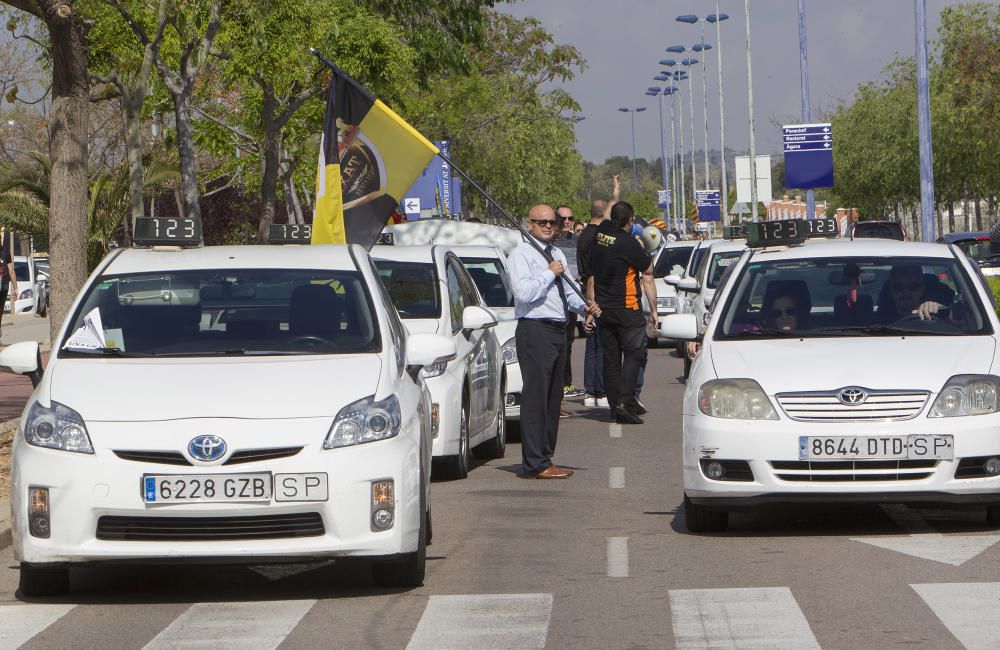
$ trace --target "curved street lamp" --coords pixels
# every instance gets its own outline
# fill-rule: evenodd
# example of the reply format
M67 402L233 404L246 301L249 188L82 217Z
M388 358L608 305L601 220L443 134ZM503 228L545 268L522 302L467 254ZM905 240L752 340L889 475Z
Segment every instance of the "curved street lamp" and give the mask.
M627 108L621 107L617 110L630 114L631 122L632 144L632 165L633 169L632 186L633 191L637 191L636 149L635 130L635 122L634 120L635 114L646 110L645 107Z
M690 139L691 149L690 153L692 201L696 201L697 182L696 178L695 157L694 128L693 97L693 90L691 86L691 80L688 76L689 103L690 127ZM690 71L693 66L700 62L698 58L689 57L678 62ZM678 48L682 48L685 46L673 46L667 50L673 49L675 52ZM686 48L684 51L693 51Z

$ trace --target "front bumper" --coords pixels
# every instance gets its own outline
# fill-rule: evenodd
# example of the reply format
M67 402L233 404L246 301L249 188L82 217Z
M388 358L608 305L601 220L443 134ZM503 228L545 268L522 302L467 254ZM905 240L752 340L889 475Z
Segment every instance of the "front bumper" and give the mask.
M699 414L683 416L684 492L694 503L730 508L767 503L820 502L923 503L1000 503L1000 476L978 476L970 478L956 478L956 471L963 458L1000 456L1000 415L933 419L929 420L922 416L906 421L871 423L803 423L784 418L778 421L728 420ZM894 470L881 465L871 470L865 462L854 463L850 469L823 461L802 462L798 453L800 436L904 436L909 434L950 434L954 436L954 459L928 460L916 468L902 464ZM712 480L705 475L700 460L707 459L745 461L753 475L750 480Z
M147 423L87 423L97 453L91 455L43 449L27 445L19 431L15 444L11 506L15 558L23 562L39 564L102 561L182 561L193 558L300 558L398 555L416 550L421 519L419 426L406 427L392 439L332 450L321 449L330 422L327 418L294 420L295 430L282 430L279 438L274 430L289 426L287 421L188 420ZM328 500L318 502L195 503L148 505L142 501L141 480L143 474L232 474L253 472L290 473L326 472L328 483ZM321 534L264 539L229 539L150 541L131 538L124 540L98 539L97 531L100 517L124 517L148 522L152 518L180 518L197 529L197 519L314 514L322 520ZM256 449L302 445L302 450L290 457L232 465L169 465L120 459L113 450L183 451L192 437L208 430L221 434L233 449ZM392 478L395 486L395 522L388 531L374 532L371 526L371 481ZM29 533L27 495L29 486L48 487L51 536L45 540Z

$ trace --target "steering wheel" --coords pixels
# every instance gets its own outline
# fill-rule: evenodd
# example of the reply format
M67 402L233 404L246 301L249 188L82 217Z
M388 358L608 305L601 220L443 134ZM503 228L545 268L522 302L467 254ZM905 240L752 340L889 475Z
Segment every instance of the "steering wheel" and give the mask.
M948 312L950 311L948 307L943 306L937 314L932 314L929 319L921 319L919 315L911 313L904 316L895 321L893 325L915 330L930 331L941 331L942 325L951 330L959 330L959 326L946 317Z
M307 348L332 347L332 344L329 340L319 336L311 335L300 335L289 340L289 345L306 347Z

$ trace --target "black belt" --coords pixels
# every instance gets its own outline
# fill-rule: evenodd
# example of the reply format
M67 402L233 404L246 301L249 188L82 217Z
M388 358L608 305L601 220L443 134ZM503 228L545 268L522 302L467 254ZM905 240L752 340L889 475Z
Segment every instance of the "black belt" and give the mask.
M521 318L524 320L543 324L555 327L565 328L568 322L564 320L552 319L530 318Z

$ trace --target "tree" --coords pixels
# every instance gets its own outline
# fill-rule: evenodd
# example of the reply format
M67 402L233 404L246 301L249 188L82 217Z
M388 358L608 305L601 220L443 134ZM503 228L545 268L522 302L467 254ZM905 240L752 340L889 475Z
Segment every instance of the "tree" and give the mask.
M90 92L83 20L75 8L75 0L2 0L5 4L39 19L46 25L51 45L52 77L52 103L49 115L49 156L52 163L51 184L57 191L53 193L49 208L50 232L49 251L53 261L51 268L51 293L50 332L54 339L76 295L86 280L87 184L87 169L88 115Z

